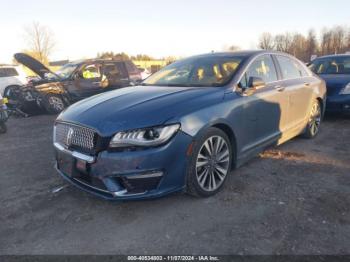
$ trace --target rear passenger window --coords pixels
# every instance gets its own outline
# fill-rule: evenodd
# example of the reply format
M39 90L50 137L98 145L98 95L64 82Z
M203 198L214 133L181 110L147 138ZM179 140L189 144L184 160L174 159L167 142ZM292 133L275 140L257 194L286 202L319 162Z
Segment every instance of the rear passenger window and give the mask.
M247 71L244 75L240 83L241 88L242 87L248 87L248 82L250 77L258 77L260 78L266 83L277 81L277 75L275 67L272 59L270 55L264 55L262 56L257 58L249 67Z
M18 73L16 69L12 68L0 68L0 77L7 77L18 76Z
M119 69L116 64L110 63L112 64L105 64L104 67L104 74L108 77L117 77L121 76L121 73Z
M307 73L301 66L298 62L286 56L276 56L278 62L281 68L283 79L292 79L299 78L303 76L307 75Z
M135 65L130 61L126 61L125 63L126 65L127 71L132 74L139 73L139 71Z

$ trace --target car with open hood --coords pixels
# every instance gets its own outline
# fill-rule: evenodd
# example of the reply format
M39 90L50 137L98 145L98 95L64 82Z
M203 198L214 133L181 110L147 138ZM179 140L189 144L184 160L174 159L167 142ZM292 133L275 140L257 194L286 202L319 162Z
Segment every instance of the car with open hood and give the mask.
M312 73L302 62L291 56L283 53L264 51L242 51L229 53L217 53L195 56L172 63L149 77L139 86L129 87L94 96L78 102L68 108L59 115L54 125L54 146L56 154L56 167L59 174L65 179L81 189L110 200L152 198L179 191L185 191L193 195L204 197L213 195L221 189L232 169L239 166L269 146L280 144L300 134L307 138L313 138L319 133L324 107L326 90L324 81Z
M126 60L88 59L68 63L55 72L53 72L39 61L28 55L23 53L18 53L13 56L17 61L30 69L38 75L39 79L34 80L22 88L10 89L4 95L13 100L21 98L27 103L36 105L41 108L45 109L49 113L55 114L61 112L64 108L77 101L100 93L136 84L141 81L141 74L132 61Z
M317 58L310 63L309 67L314 73L318 75L326 81L327 91L327 103L326 108L327 112L336 113L341 113L350 114L350 55L344 54L337 55L333 55L325 56Z

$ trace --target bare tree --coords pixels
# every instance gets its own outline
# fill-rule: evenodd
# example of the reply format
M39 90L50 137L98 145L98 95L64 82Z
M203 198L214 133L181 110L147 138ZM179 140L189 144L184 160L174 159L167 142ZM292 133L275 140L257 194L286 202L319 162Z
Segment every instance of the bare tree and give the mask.
M237 51L241 49L239 46L235 45L232 45L228 47L228 51Z
M322 55L333 54L332 45L332 33L331 31L327 29L323 29L321 33L321 44L320 50Z
M55 46L55 42L53 34L51 30L47 27L37 22L33 22L29 27L24 28L25 33L24 35L28 45L29 51L32 54L38 59L42 62L45 63L52 52Z
M269 33L263 33L260 38L259 43L259 47L263 49L271 49L283 52L289 53L306 62L310 61L312 55L323 55L344 53L350 50L350 27L336 26L330 29L324 28L320 33L319 41L314 30L310 29L306 37L305 35L299 33L289 34L291 33L278 34L274 36Z
M317 55L318 51L318 44L317 37L314 30L312 28L310 31L309 29L308 35L306 41L306 46L307 44L306 51L306 55L307 61L310 61L312 56L315 55Z
M277 51L286 52L290 52L292 44L292 35L288 32L284 34L279 34L274 37L274 44L275 48Z
M261 49L270 50L274 49L274 39L272 35L270 33L266 32L262 34L259 41L259 46Z
M342 26L338 26L332 29L332 37L333 51L335 54L342 53L345 51L346 47L346 33L345 28L341 27Z

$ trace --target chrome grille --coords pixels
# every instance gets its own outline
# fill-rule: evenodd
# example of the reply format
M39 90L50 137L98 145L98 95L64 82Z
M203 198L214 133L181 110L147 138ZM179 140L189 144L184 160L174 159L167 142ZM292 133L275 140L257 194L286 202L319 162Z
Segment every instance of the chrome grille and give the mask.
M55 142L56 142L66 147L77 147L81 149L90 151L94 149L95 145L94 140L95 142L95 132L91 129L85 127L64 123L57 123L55 127Z

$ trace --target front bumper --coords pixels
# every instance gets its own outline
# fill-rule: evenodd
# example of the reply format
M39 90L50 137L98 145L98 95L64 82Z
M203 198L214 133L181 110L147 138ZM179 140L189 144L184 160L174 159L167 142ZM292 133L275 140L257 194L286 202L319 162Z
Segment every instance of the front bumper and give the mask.
M350 95L338 95L334 96L329 96L327 99L326 110L327 112L342 113L350 113Z
M168 143L159 147L149 148L132 151L121 151L117 152L103 151L96 156L87 156L79 153L66 150L62 147L55 145L56 153L56 168L59 174L65 179L74 185L83 190L108 200L142 199L159 197L174 192L183 190L185 186L185 176L188 159L187 150L192 141L192 137L180 131ZM71 168L63 168L63 164L66 165L67 161L71 163ZM82 171L82 164L85 165Z

